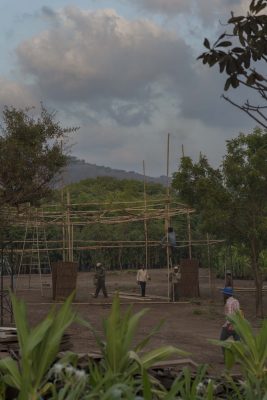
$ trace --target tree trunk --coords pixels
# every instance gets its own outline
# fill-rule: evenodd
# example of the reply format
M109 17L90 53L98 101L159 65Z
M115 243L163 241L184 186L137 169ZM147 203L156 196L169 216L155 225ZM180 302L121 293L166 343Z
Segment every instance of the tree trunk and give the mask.
M259 256L257 250L257 246L255 245L255 241L252 240L251 244L252 256L251 254L252 268L253 272L256 291L255 293L256 309L256 316L260 318L263 318L263 299L262 295L263 283L262 274L259 267Z

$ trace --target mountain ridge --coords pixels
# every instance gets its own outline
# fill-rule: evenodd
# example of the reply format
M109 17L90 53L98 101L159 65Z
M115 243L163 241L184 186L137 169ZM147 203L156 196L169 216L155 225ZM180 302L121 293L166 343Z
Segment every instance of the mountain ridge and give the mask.
M92 164L73 156L69 157L69 161L62 174L61 178L65 185L78 182L85 179L91 178L95 178L103 176L116 178L120 180L124 179L135 180L144 180L144 176L141 174L134 171L127 171L118 169L114 169L109 167ZM166 187L168 183L168 177L163 175L158 177L154 177L146 176L146 182L157 183L161 184Z

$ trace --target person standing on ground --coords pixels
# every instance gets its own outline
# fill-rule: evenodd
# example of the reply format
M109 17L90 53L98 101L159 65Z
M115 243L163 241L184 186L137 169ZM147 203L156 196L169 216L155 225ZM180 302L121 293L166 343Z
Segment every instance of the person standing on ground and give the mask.
M170 274L169 279L171 284L170 301L172 301L174 302L179 300L179 286L181 278L180 266L175 266L173 271Z
M97 298L100 291L101 289L105 298L107 298L108 297L106 288L105 283L105 270L101 263L97 263L96 266L96 271L94 277L94 283L96 287L94 298Z
M232 272L229 270L226 271L225 283L225 287L229 287L233 288L233 283Z
M235 314L235 313L240 311L240 306L239 302L233 295L233 289L230 287L226 287L223 289L223 293L226 297L226 302L224 307L224 311L226 318L231 315ZM220 336L220 340L224 341L228 339L230 337L234 337L232 338L236 341L241 339L234 329L233 325L229 322L231 321L226 320L226 321L222 327ZM224 354L224 350L223 348L223 352Z
M146 284L149 279L150 281L150 278L148 274L147 269L146 270L143 264L137 272L137 284L139 284L141 289L141 296L144 297L145 297L146 289Z
M232 288L233 290L233 281L232 274L230 270L228 270L226 271L225 280L225 286L223 287L228 288ZM227 297L224 293L224 304L226 304L227 298Z

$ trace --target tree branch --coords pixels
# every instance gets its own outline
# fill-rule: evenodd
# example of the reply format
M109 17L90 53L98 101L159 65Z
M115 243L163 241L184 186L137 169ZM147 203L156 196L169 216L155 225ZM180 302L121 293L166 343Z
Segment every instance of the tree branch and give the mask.
M228 102L234 106L241 110L247 114L258 123L258 124L266 129L267 129L267 124L261 121L252 114L249 109L247 109L243 106L241 106L238 104L234 102L229 98L224 95L221 96ZM266 119L265 117L264 119Z

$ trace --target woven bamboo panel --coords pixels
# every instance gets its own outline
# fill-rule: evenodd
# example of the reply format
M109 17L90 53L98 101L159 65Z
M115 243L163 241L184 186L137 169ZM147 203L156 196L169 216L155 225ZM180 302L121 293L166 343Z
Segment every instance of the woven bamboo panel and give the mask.
M181 277L180 288L181 296L184 297L199 297L199 261L195 259L182 259L180 264L181 266Z
M77 281L78 263L74 262L60 262L56 262L52 263L52 280L53 300L61 300L66 298L75 290L77 285Z

